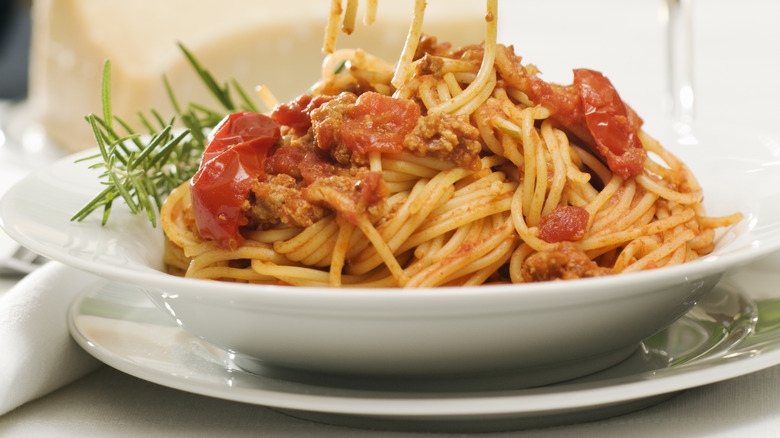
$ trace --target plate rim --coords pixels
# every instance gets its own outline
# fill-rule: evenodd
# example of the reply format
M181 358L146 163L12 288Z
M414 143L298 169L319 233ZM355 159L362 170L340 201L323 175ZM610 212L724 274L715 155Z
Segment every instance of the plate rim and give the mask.
M510 390L505 394L495 391L474 395L432 393L428 396L421 394L388 398L377 397L375 393L382 391L358 390L354 395L333 395L292 393L264 388L229 387L217 387L207 382L196 382L191 379L142 366L118 355L95 342L79 330L76 319L81 301L105 288L119 283L104 281L99 285L85 290L73 302L68 311L68 325L71 335L78 344L97 359L125 373L166 387L212 397L273 408L326 414L391 418L461 418L489 416L512 416L583 410L647 399L727 380L780 364L780 349L710 366L696 367L665 376L598 387L581 388L561 386L562 391L556 391L556 386ZM273 377L259 376L240 369L231 369L230 373L240 373L260 379L273 379ZM123 285L135 289L137 293L144 294L136 285ZM179 327L170 327L197 339ZM780 273L767 272L780 279ZM154 311L164 314L161 309L154 307ZM750 290L742 290L749 296ZM351 394L355 390L343 390Z

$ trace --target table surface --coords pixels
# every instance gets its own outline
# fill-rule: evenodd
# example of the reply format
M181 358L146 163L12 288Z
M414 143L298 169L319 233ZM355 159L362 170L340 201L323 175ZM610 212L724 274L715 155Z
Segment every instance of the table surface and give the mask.
M296 419L264 407L221 400L170 389L128 375L105 366L71 384L0 417L0 436L56 436L60 437L125 436L335 436L430 436L425 434L359 430ZM502 2L501 41L514 44L516 51L554 77L565 74L572 66L583 66L607 72L625 99L644 116L650 132L654 124L669 122L663 116L651 117L666 112L664 97L666 88L663 63L663 34L658 19L660 1L624 2L618 0L523 2ZM694 4L696 114L699 121L724 120L765 131L780 139L780 41L780 2L765 0L745 2L710 0ZM780 428L780 366L725 381L685 391L669 400L640 411L600 421L558 427L505 433L501 436L543 437L567 435L590 436L673 436L710 437L738 435L771 436ZM17 279L0 277L0 294L11 288ZM590 18L607 16L609 27ZM509 13L518 25L507 25Z

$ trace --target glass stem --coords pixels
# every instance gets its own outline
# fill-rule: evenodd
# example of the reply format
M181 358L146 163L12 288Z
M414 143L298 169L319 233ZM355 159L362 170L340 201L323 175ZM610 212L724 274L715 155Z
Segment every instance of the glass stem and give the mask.
M687 127L693 122L695 109L694 105L693 68L694 63L693 56L693 0L660 0L665 4L666 20L666 33L667 77L671 103L672 116L675 122Z

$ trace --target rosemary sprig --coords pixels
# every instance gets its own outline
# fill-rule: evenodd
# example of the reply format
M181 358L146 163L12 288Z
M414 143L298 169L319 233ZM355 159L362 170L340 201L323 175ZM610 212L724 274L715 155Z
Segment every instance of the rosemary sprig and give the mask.
M178 45L204 84L222 106L218 111L191 102L185 107L180 106L167 79L163 77L165 87L175 112L168 120L154 110L149 110L149 116L139 113L140 122L146 130L146 134L138 134L122 119L113 114L111 99L111 60L105 62L102 77L102 117L91 113L85 117L95 136L99 153L78 161L96 161L90 168L103 170L99 177L105 188L70 219L74 221L82 221L99 209L103 210L102 224L107 224L114 200L121 199L135 215L145 213L151 224L156 226L158 212L167 194L194 175L198 169L200 158L206 146L207 132L227 114L238 111L258 111L248 95L235 80L221 85L215 79L183 44ZM238 94L240 105L234 105L233 91Z

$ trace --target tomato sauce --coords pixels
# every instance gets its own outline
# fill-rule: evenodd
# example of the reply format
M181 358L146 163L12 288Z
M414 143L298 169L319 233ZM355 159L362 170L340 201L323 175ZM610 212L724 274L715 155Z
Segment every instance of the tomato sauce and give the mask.
M288 102L276 106L271 114L271 118L281 125L287 126L299 133L304 133L312 126L311 116L311 112L330 100L333 99L333 96L321 96L313 97L309 95L302 95L292 101Z

